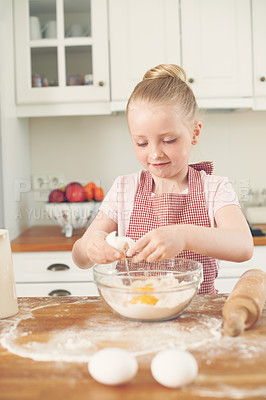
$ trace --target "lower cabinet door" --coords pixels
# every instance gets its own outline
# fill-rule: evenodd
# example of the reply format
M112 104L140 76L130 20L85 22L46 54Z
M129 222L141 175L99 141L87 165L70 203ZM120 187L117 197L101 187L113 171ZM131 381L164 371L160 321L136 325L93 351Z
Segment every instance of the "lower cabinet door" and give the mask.
M68 283L64 282L60 283L31 283L17 283L16 285L17 297L50 297L73 296L98 296L99 294L96 285L92 282L82 282Z

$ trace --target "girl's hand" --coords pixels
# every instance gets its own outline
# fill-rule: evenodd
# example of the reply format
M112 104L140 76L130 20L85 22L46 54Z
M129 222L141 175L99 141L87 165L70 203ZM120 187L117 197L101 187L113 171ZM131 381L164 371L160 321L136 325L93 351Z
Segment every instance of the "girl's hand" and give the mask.
M173 258L179 253L186 248L185 230L182 229L183 225L170 225L168 226L162 227L155 229L151 231L140 239L128 250L127 255L128 257L132 257L134 253L139 253L133 257L132 262L139 262L143 260L150 262Z
M88 241L84 236L84 241L83 246L86 246L86 252L89 260L94 263L105 264L113 262L124 258L122 254L107 243L105 239L108 234L102 231L94 231L90 236Z

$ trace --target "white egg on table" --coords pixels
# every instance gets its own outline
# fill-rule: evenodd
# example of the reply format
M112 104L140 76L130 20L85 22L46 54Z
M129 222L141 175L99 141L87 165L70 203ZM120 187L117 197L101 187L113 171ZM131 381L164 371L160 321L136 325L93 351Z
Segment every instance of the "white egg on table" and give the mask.
M116 231L114 231L110 233L106 238L107 243L119 251L124 253L135 243L134 240L129 237L123 236L116 236Z
M195 379L198 373L198 365L196 360L193 355L188 352L175 349L166 349L156 354L153 358L151 364L151 372L155 380L159 383L167 387L172 388L178 388L192 383Z
M138 368L138 364L136 358L126 350L118 348L114 348L110 347L99 351L93 355L89 363L88 368L91 375L94 379L100 383L107 385L118 385L123 384L131 380L136 375Z

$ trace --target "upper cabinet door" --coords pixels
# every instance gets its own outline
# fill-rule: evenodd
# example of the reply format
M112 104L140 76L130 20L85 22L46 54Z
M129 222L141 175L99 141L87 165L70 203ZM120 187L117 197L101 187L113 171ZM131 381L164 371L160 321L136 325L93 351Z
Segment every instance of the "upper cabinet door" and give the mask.
M181 8L182 54L183 66L187 74L188 79L197 98L221 98L248 97L252 96L252 59L251 36L251 25L250 0L181 0Z
M16 50L17 104L37 104L62 103L84 101L109 101L109 86L107 0L14 0L14 15Z
M110 36L111 88L112 101L124 101L128 99L134 87L142 78L145 72L152 67L162 63L173 63L180 64L180 44L179 21L179 4L177 0L109 0Z
M265 45L266 37L266 26L265 22L266 12L266 0L253 0L252 3L253 29L254 67L254 95L260 97L266 97L266 43ZM266 103L265 101L264 108L265 110Z

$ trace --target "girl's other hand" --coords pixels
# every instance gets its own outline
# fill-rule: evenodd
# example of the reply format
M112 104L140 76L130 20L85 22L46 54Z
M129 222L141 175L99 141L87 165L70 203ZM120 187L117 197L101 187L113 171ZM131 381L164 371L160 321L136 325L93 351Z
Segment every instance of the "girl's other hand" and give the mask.
M113 262L125 258L122 254L107 243L106 239L107 233L102 231L95 231L90 235L90 240L83 244L86 248L87 255L91 262L101 264L105 264ZM83 240L86 240L85 236Z
M185 249L186 242L185 237L185 232L181 230L181 225L168 225L170 226L161 227L153 230L148 233L136 242L128 251L126 255L131 258L135 253L137 253L132 260L134 262L139 262L143 260L150 262L173 258L183 250Z

